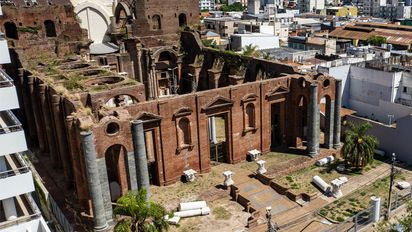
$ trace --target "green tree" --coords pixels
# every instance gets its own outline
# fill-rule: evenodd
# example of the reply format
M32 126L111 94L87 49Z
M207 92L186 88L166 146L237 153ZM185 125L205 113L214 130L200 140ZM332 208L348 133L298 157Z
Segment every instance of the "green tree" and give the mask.
M213 39L203 39L202 42L204 46L213 48L217 48L217 45L215 40Z
M221 9L220 10L224 12L233 11L244 11L245 9L245 7L239 2L235 2L237 3L234 3L230 5L222 5Z
M151 201L146 200L146 189L140 189L137 193L131 192L128 193L117 200L117 205L114 210L114 214L118 215L122 215L124 217L119 221L118 221L114 229L115 232L132 232L136 231L143 232L160 232L168 229L169 225L164 217L167 213L165 208L161 205Z
M258 57L260 56L260 52L257 50L258 46L250 44L248 45L247 45L243 48L242 49L242 54L246 56Z
M344 133L344 144L341 151L342 156L345 160L346 164L353 167L361 168L372 162L375 149L378 145L378 141L376 137L366 134L367 130L371 128L371 123L365 123L358 125L348 122L348 129Z
M387 42L387 38L383 37L384 36L375 35L370 37L369 36L368 43L375 46L380 46L385 43Z
M269 52L265 52L262 54L262 58L266 60L271 60L274 58L272 58L270 53Z

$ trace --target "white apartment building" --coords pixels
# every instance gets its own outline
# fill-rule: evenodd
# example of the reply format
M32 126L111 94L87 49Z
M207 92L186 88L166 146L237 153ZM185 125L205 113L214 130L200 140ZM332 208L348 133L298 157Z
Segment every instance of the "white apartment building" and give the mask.
M12 79L2 70L1 65L10 63L10 57L7 43L3 35L0 31L0 232L50 232L40 212L30 193L35 190L32 173L21 154L27 150L25 135L21 124L11 111L11 110L19 108L17 93Z
M301 13L311 12L315 12L316 10L320 10L325 8L325 0L298 0L298 8Z
M200 10L214 10L215 5L215 1L213 0L200 0L199 2L199 6Z

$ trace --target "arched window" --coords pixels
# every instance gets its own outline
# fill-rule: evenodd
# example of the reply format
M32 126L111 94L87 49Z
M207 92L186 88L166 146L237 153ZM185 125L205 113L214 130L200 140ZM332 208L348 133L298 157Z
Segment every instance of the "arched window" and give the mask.
M46 20L44 23L45 28L46 32L46 36L49 37L55 37L57 36L56 31L55 25L53 21L49 20Z
M18 40L18 33L17 28L15 23L11 22L6 22L4 25L5 30L5 34L7 38L12 39Z
M185 27L187 24L186 14L183 13L179 15L179 27Z
M245 110L245 116L246 128L255 128L255 108L253 104L254 103L248 103Z
M190 122L188 118L184 117L180 119L178 125L178 134L179 146L182 147L188 146L191 144L190 127Z
M159 15L154 15L152 18L152 29L155 30L160 30L161 28L161 19Z

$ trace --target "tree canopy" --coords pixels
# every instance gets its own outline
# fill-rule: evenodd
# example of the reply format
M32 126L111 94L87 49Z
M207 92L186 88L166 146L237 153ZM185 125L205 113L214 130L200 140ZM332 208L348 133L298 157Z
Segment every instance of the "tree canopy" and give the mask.
M358 167L362 168L373 161L374 151L378 144L378 141L376 137L366 134L367 130L371 128L371 123L365 123L358 125L348 122L348 129L344 133L344 144L341 151L342 156L345 160L346 164L354 167Z
M369 44L376 46L380 46L385 43L387 43L387 38L383 37L384 36L375 35L370 37L369 38L368 40Z
M133 192L128 193L117 200L117 205L114 210L114 214L123 216L121 220L117 222L117 223L114 229L115 232L132 232L136 231L143 232L160 232L168 229L169 226L167 222L164 217L167 213L165 208L161 205L151 201L146 200L146 189L140 189L137 193Z
M220 10L225 12L234 11L239 11L243 12L245 9L245 7L239 2L235 2L237 3L234 3L230 5L222 5L222 6Z
M242 48L242 54L246 56L259 57L260 55L260 53L258 49L257 51L258 47L258 46L250 44Z

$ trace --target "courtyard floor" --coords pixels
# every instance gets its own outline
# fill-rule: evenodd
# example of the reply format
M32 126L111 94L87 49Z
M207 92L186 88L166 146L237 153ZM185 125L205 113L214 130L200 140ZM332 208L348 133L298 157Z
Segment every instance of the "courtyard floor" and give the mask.
M245 212L244 208L236 202L232 201L228 191L221 188L224 178L222 172L229 170L234 172L235 185L258 210L262 212L259 222L264 222L265 208L271 204L273 210L272 217L278 224L282 231L320 231L334 228L334 224L325 223L326 220L317 214L321 208L338 199L325 196L314 187L308 187L318 191L319 196L304 206L300 206L283 195L279 194L271 188L252 177L257 168L256 162L244 162L237 164L221 164L213 167L209 173L199 175L195 182L189 183L176 183L170 186L160 187L153 186L151 190L153 194L152 200L161 203L169 210L176 210L180 202L199 200L206 200L211 210L211 215L181 219L178 226L171 226L171 231L243 231L262 232L266 230L267 225L263 224L253 229L246 228L248 218L250 213ZM334 173L330 169L323 177L328 181L338 176L348 176L349 182L343 186L343 198L360 188L365 188L375 181L389 175L390 165L380 161L376 161L361 173L342 175ZM283 168L297 160L302 159L302 155L272 152L261 156L266 162L267 168L274 172ZM299 173L295 177L309 183L308 177L324 169L311 166L305 172L299 171L293 174ZM277 179L284 178L289 175L283 175Z

